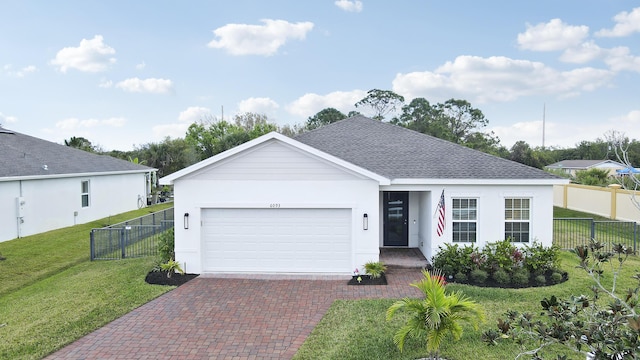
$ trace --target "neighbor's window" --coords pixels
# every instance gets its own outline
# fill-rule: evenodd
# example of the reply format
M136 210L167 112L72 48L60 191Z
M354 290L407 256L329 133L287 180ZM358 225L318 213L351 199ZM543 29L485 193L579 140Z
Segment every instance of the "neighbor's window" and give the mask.
M81 201L82 207L88 207L89 205L89 180L85 180L81 182Z
M477 228L477 199L462 198L456 199L455 197L452 201L452 214L453 236L453 242L476 242Z
M530 204L531 202L529 198L505 198L505 239L511 239L512 242L529 242L530 236Z

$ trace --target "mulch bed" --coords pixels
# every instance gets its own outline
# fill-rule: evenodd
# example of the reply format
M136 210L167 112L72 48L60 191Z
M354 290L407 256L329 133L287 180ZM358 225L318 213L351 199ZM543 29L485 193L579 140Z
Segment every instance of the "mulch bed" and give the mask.
M552 270L544 274L546 280L545 284L540 284L536 282L534 277L530 277L529 283L525 284L513 284L515 283L502 284L498 283L490 277L483 283L477 283L470 280L463 282L459 282L452 279L447 279L448 282L453 283L466 284L474 286L483 287L506 288L528 288L544 286L551 286L563 283L568 281L568 273L565 271L561 271L562 276L562 280L556 284L552 282L551 278Z
M387 281L386 277L383 273L382 276L378 278L372 278L371 276L367 275L354 276L349 280L348 285L387 285ZM360 282L356 279L360 276L361 280Z
M184 275L177 273L173 274L170 279L167 276L167 272L163 271L153 271L148 273L145 279L146 283L157 285L178 286L182 285L198 276L198 274L184 274Z

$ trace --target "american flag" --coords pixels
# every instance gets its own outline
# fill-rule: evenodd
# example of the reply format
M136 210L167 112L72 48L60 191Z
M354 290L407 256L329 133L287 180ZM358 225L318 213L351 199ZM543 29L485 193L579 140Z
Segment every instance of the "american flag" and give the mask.
M438 214L437 234L439 237L443 234L445 227L445 204L444 189L443 189L439 202L436 209L436 213Z

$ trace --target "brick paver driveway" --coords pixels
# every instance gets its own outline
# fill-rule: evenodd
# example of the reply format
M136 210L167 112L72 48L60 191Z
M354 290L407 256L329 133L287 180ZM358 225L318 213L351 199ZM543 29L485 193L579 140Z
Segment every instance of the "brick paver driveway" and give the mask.
M383 298L401 298L407 296L419 296L419 292L408 284L421 278L419 269L390 269L387 275L389 286L347 286L345 280L296 280L215 278L199 277L180 287L148 303L51 355L46 359L290 359L336 299Z

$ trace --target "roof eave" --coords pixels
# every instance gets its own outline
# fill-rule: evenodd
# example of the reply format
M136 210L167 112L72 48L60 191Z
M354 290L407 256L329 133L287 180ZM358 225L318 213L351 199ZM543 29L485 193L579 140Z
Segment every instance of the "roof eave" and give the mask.
M145 173L154 172L158 169L150 168L148 169L135 170L119 171L97 172L78 173L60 174L34 175L22 176L0 177L0 182L18 181L27 180L39 180L52 179L63 178L84 177L101 176L116 175L120 175L140 173Z
M429 179L397 178L391 180L391 185L440 185L444 184L455 185L537 185L562 185L567 184L571 181L568 179L434 179L436 178Z

